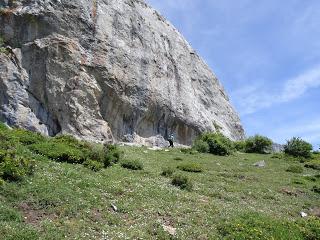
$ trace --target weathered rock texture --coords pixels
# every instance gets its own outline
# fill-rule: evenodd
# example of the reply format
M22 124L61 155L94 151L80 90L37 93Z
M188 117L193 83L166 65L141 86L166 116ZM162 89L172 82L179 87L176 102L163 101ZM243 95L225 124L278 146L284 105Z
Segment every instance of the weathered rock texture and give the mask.
M245 136L238 116L230 104L224 89L209 68L171 24L141 0L24 0L20 1L0 0L0 34L11 48L0 55L0 120L5 121L10 125L14 125L38 131L50 135L68 133L84 139L98 141L128 141L161 145L168 134L174 133L177 142L187 145L201 132L218 130L233 139L239 139Z

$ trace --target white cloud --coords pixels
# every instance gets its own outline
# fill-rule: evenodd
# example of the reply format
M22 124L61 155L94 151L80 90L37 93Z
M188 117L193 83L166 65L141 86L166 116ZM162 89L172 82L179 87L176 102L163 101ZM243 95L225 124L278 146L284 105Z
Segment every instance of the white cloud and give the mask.
M269 132L270 136L277 141L281 143L285 143L285 141L293 137L293 136L300 137L304 140L305 140L313 144L316 148L319 146L320 142L320 119L318 118L316 119L304 121L301 121L297 123L289 123L284 127L274 129Z
M284 87L281 98L280 100L284 102L290 101L295 99L301 96L310 89L312 88L316 88L320 86L320 65L294 78L287 81Z
M273 90L261 85L253 85L247 86L234 92L231 96L233 96L233 100L240 106L240 112L244 115L253 113L257 111L271 106L275 104L283 103L295 100L304 95L308 90L320 87L320 65L317 66L308 70L297 76L293 78L286 80L283 86L279 89Z

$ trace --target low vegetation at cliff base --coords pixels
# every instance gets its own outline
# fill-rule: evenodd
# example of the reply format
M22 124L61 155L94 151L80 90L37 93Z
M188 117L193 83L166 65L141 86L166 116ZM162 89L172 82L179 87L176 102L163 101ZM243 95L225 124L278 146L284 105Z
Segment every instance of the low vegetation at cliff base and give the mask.
M320 190L320 171L316 167L320 160L320 155L311 153L311 157L306 159L282 153L274 154L240 153L233 148L229 155L222 156L209 153L200 153L194 149L174 149L153 151L145 147L129 147L88 143L65 135L49 138L28 131L17 129L9 129L0 123L0 238L5 240L38 239L255 239L277 239L316 240L320 238L320 210L319 206ZM265 167L257 167L255 163L265 161ZM219 139L215 134L211 139ZM302 219L301 212L307 215ZM220 139L212 142L224 142ZM230 143L223 143L224 147Z

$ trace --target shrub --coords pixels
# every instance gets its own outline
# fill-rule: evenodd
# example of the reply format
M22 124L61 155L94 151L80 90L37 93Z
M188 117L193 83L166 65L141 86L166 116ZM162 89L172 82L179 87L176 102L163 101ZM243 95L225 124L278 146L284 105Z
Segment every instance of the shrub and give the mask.
M4 152L2 151L0 155L0 177L5 180L13 181L17 181L21 180L24 176L33 174L35 165L35 162L24 157L16 155L16 151L7 150L9 151Z
M170 177L174 174L175 170L171 167L167 167L163 169L161 175L166 177Z
M259 153L264 154L270 152L272 148L272 140L266 137L259 135L254 135L256 136L249 137L245 142L245 152L250 153Z
M33 144L29 146L30 150L38 154L40 154L49 158L53 160L61 162L76 163L83 163L86 159L86 157L87 153L76 148L63 143L56 142L50 141L52 142L45 142L37 144Z
M220 133L207 133L200 136L199 139L207 143L209 147L209 153L222 156L229 155L234 151L234 146L231 140L226 137Z
M290 166L286 171L288 172L297 173L303 173L303 167L296 165L292 165L294 166Z
M178 174L180 175L175 175L172 180L172 185L179 187L181 189L182 189L186 190L191 191L193 187L193 185L189 178L186 176L182 175Z
M0 53L7 53L7 51L5 47L5 42L3 38L2 37L1 35L0 38Z
M123 160L125 161L121 162L121 166L124 168L125 168L133 170L142 170L143 168L143 164L138 160Z
M0 131L4 131L8 130L7 126L3 123L1 121L0 124Z
M293 222L282 220L273 219L273 218L255 213L248 213L243 215L236 217L230 220L226 221L218 227L219 232L223 237L223 239L236 239L243 240L247 239L258 240L264 240L275 239L279 240L296 239L304 239L303 235Z
M320 195L320 186L313 186L312 191L316 193L319 193Z
M317 170L320 170L320 160L314 160L307 162L305 165L305 167Z
M198 152L191 148L183 148L180 150L182 153L189 154L193 155L197 153Z
M208 153L209 151L209 147L208 143L200 139L198 139L194 142L193 146L193 150L194 149L199 152L202 153Z
M282 159L284 157L282 153L274 153L271 157L271 158L278 159Z
M38 133L33 132L21 129L15 129L11 131L11 133L15 139L19 142L24 145L29 145L46 141L46 138L40 134Z
M246 146L246 141L235 141L234 144L235 149L240 152L245 152Z
M117 163L119 162L121 157L121 153L117 145L106 145L104 148L105 153L104 162L105 167L107 167L115 163Z
M87 149L85 148L81 148L84 149L87 154L87 159L92 160L103 163L104 162L105 154L104 146L100 144L88 144Z
M55 136L52 140L53 142L60 143L65 145L74 147L75 148L88 148L88 143L84 142L85 141L80 141L73 136L65 134L61 135L59 135Z
M203 170L201 166L199 164L195 163L184 163L186 164L182 164L177 167L179 169L183 171L190 172L202 172Z
M300 157L309 158L311 157L311 153L312 149L313 149L311 144L299 138L295 137L294 137L290 140L288 140L284 147L284 152L289 155L296 157Z
M101 162L93 160L86 160L83 164L85 167L97 172L98 171L100 171L104 166L105 165Z

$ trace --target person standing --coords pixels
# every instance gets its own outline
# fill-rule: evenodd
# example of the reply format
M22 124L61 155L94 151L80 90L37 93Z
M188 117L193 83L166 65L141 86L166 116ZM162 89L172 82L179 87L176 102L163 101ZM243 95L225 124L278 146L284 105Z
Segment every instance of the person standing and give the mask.
M174 143L173 145L174 139L174 138L173 134L171 134L168 139L170 145L169 148L171 147L174 148Z

